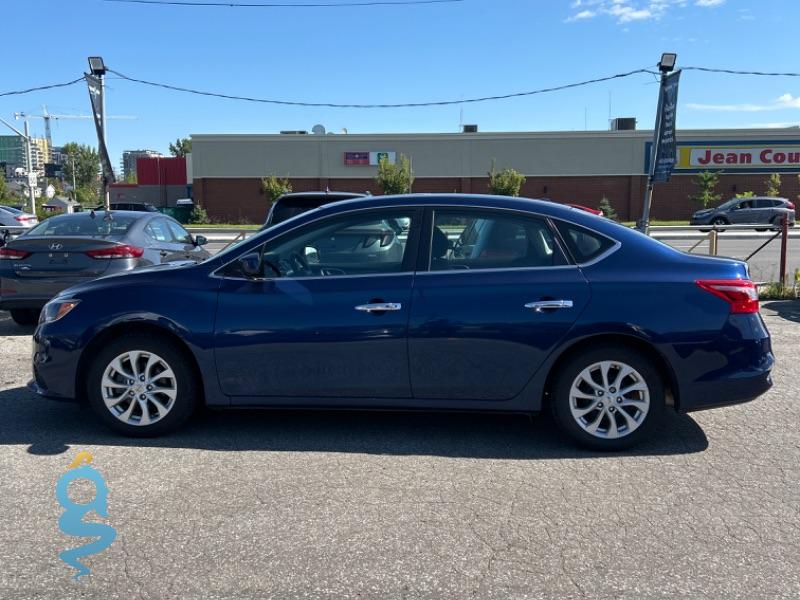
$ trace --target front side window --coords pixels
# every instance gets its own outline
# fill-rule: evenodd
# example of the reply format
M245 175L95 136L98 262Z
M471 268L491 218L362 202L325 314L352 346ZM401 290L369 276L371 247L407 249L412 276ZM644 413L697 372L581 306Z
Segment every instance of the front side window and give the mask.
M413 211L381 211L325 220L267 243L263 249L264 276L269 277L293 277L338 276L397 273L409 270L414 257L408 256L408 230L404 226L414 218Z
M160 219L154 219L146 226L145 230L148 236L149 236L154 240L159 242L172 243L172 234L165 219L158 218Z
M187 244L192 244L193 242L190 234L179 224L175 222L171 221L167 221L170 230L172 234L173 238L176 243Z
M548 267L566 264L564 259L555 242L547 223L542 219L513 214L456 210L439 210L435 212L431 242L430 271L482 269Z

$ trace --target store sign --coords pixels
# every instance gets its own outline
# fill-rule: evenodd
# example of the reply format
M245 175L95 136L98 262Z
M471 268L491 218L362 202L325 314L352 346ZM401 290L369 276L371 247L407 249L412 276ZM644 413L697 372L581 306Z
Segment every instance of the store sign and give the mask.
M370 152L344 152L344 164L348 166L375 166L379 165L382 159L386 159L390 164L396 164L396 152L384 151L374 151Z
M786 145L782 144L773 146L734 146L728 147L712 146L704 147L686 146L680 148L679 159L679 168L697 169L728 169L762 167L769 169L780 168L789 168L800 169L800 145Z
M707 171L769 173L781 171L792 171L800 172L800 140L790 140L777 143L717 142L713 143L691 142L679 142L677 146L677 162L674 168L676 172L694 172ZM651 146L648 142L645 154L649 158ZM645 172L648 172L649 162L645 166Z

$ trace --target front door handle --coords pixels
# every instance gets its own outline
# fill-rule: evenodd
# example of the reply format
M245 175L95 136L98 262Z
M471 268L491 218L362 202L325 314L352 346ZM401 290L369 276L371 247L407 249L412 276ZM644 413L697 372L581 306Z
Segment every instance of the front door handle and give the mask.
M546 310L550 310L566 308L573 308L573 301L561 299L555 300L545 300L527 303L523 306L527 309L532 309L538 312L542 312Z
M401 303L383 302L378 303L371 303L354 306L355 310L362 312L374 313L392 311L398 311L402 309Z

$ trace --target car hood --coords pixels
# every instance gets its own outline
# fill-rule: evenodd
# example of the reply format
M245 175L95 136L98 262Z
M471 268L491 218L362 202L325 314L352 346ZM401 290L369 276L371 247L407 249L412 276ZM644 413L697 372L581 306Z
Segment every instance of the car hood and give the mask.
M697 211L693 213L693 216L702 216L707 215L712 213L716 210L712 208L708 208L710 209L702 209Z
M176 271L182 271L198 265L195 261L178 261L140 268L130 271L115 273L69 287L58 294L57 298L74 297L86 292L91 292L114 287L119 287L131 284L137 285L146 282L150 283L157 282L161 285L167 286L175 281Z

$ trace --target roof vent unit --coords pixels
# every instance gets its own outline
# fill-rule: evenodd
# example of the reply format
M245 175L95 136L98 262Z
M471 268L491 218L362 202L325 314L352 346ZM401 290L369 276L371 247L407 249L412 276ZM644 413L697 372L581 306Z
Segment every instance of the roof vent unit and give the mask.
M303 130L283 130L279 132L282 135L307 135L309 131Z
M326 129L323 125L319 124L315 124L312 129L312 133L315 135L323 135L326 133Z
M478 131L478 125L476 124L466 124L464 125L463 126L463 133L477 133Z
M615 118L611 120L611 124L610 129L613 131L631 131L636 129L637 122L636 118Z

